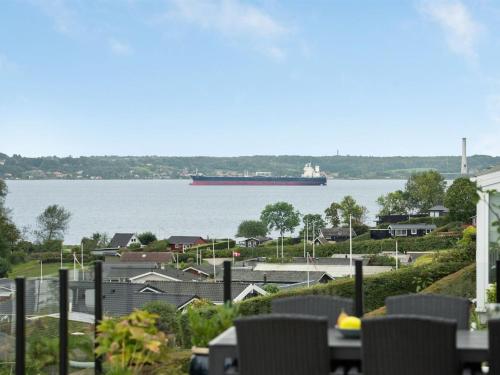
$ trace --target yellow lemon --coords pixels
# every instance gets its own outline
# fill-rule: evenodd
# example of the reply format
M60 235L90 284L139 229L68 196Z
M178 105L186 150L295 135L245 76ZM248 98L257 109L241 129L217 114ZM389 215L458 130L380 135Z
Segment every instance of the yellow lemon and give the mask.
M341 320L339 327L339 328L343 329L347 329L358 330L361 328L361 320L358 318L353 316L349 316Z
M337 325L340 326L342 321L349 316L343 311L339 314L337 321Z

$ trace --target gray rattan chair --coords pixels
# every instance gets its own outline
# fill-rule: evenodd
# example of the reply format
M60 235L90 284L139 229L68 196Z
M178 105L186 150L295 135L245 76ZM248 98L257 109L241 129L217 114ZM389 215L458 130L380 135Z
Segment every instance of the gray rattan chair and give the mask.
M238 343L238 374L243 375L327 375L329 371L328 324L326 318L281 314L271 314L245 318L235 320L235 324Z
M353 303L352 299L343 298L334 296L329 296L311 295L309 296L303 296L279 298L271 301L271 309L272 313L299 314L315 316L323 316L327 318L329 326L333 328L336 324L337 318L343 309L349 316L353 311Z
M489 347L489 374L496 375L500 375L500 319L492 319L488 321Z
M386 298L387 315L405 315L409 314L413 315L435 317L456 320L458 329L469 329L470 305L470 301L465 298L428 294L411 294L391 297Z
M443 375L459 374L459 368L456 353L456 322L452 320L408 315L402 316L395 315L380 318L364 319L362 323L362 374L367 375Z

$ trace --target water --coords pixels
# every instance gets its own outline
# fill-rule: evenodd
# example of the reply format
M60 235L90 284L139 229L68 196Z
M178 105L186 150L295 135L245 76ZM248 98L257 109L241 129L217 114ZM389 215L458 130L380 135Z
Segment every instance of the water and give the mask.
M106 232L111 235L116 232L136 232L151 231L161 238L165 238L171 235L194 235L216 237L234 236L241 221L248 219L258 219L261 211L266 204L282 201L286 201L292 204L302 213L321 213L334 201L339 201L346 195L351 195L361 204L368 208L368 220L373 221L378 210L376 200L378 196L401 188L405 185L405 180L329 180L327 186L310 187L304 186L289 187L249 186L190 186L188 180L119 180L83 181L61 180L19 181L7 181L9 193L5 204L12 210L12 218L19 227L35 228L36 218L48 205L57 204L62 205L72 213L69 229L65 237L65 243L77 244L83 236L88 236L95 232Z

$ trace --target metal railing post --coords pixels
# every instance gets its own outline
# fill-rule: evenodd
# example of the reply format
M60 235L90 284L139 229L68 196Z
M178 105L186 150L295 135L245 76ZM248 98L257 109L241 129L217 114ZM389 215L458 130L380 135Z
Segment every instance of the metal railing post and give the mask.
M500 260L496 260L496 303L500 303Z
M16 346L15 367L15 371L16 375L24 375L25 371L25 278L15 278L16 290L16 318L15 322L16 326Z
M59 269L59 284L60 293L59 297L60 301L60 305L59 336L59 375L68 375L68 269Z
M102 291L102 261L97 261L95 265L95 299L94 303L95 309L95 339L97 339L98 333L97 329L103 317L103 309L102 302L103 304ZM95 374L102 374L102 357L94 354L95 368Z
M229 261L224 261L223 264L223 274L224 292L223 297L224 295L224 303L231 303L232 299L231 292L231 262Z
M360 260L356 260L355 263L355 315L360 318L363 316L363 310L364 312L363 303L363 274L362 270L363 262Z

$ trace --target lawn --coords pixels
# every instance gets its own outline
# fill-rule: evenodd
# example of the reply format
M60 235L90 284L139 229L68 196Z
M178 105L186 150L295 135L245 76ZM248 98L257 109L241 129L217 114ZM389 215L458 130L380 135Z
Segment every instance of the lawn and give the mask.
M29 277L40 277L40 262L36 260L32 260L25 263L13 266L11 270L8 275L9 278L22 277L20 276ZM60 263L47 263L43 265L43 276L50 276L57 275L58 270L60 267ZM73 267L73 263L64 263L63 267L70 269Z

